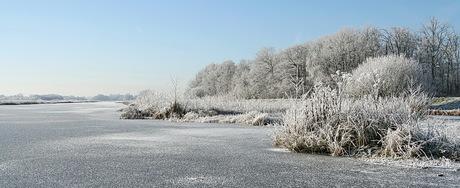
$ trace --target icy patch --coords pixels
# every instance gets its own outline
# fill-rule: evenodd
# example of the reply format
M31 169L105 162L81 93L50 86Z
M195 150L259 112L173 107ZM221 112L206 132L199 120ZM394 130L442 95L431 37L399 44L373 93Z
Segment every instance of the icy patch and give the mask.
M234 184L234 181L232 181L225 177L207 176L193 176L189 177L181 177L174 180L173 181L174 184L182 186L199 186L197 187L205 186L220 187L222 186Z
M87 156L100 157L106 155L118 155L122 156L127 155L135 155L158 154L182 153L186 148L181 147L174 142L179 142L174 138L156 134L152 135L140 133L122 133L118 134L110 134L98 136L82 137L72 138L64 140L52 141L45 144L52 146L53 151L60 154L69 155L74 155L75 152L85 152ZM101 153L99 148L105 148L111 153ZM173 143L173 144L165 145L165 143ZM47 153L42 155L48 155ZM42 146L37 146L38 148Z
M269 148L265 150L276 152L281 152L286 153L290 152L288 149L280 147L275 147L277 148Z

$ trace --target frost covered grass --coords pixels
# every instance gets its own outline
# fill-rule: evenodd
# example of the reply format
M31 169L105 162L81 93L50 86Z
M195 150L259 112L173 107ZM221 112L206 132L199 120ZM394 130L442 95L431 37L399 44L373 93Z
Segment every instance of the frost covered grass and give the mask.
M452 147L454 151L460 149L458 149L460 141L459 133L460 133L460 117L447 117L433 116L429 116L422 120L419 125L420 131L425 135L434 134L435 136L431 136L434 140L443 138L441 143L448 143L449 147ZM457 158L455 159L443 157L437 157L431 156L420 158L413 158L401 160L392 160L391 158L377 157L370 157L362 158L363 160L374 163L391 165L396 166L402 166L420 168L435 168L460 171L460 163L454 161L459 161L457 153ZM448 152L448 148L444 148L443 152ZM457 149L455 149L455 143L457 143Z
M123 112L121 116L122 119L173 119L181 118L186 110L181 106L181 102L175 99L172 99L167 95L163 93L150 90L146 90L141 92L134 102L130 104L125 108L121 110Z
M280 123L281 117L284 112L291 107L293 103L292 100L280 99L242 99L229 96L215 96L211 97L195 98L187 100L186 105L188 112L184 117L184 121L190 121L206 123L208 122L217 123L233 123L251 125L259 126Z
M201 115L198 113L192 111L184 115L183 121L190 121L202 123L231 123L249 125L260 126L278 124L280 123L280 119L273 117L266 113L262 113L255 111L253 111L241 114L214 115Z
M161 119L173 121L188 121L206 123L232 123L252 125L258 126L279 123L283 113L292 106L293 101L285 99L241 99L229 96L197 97L190 97L184 96L179 98L176 104L181 108L177 110L172 110L173 103L170 97L166 94L160 92L150 91L143 91L134 102L124 109L121 118L126 119Z
M263 113L275 114L279 115L283 113L292 106L293 103L292 100L282 99L245 99L237 98L229 96L215 96L211 97L193 98L187 100L185 103L188 108L193 109L214 110L231 112L240 113L246 113L256 111Z
M16 105L33 104L44 104L43 101L25 100L27 101L23 100L0 100L0 105Z
M460 160L459 142L433 126L421 126L421 122L431 99L425 94L419 90L410 89L398 95L378 95L379 85L374 83L375 92L370 92L363 95L349 95L345 90L351 75L339 73L333 76L337 84L335 88L323 85L317 85L311 95L307 97L287 111L283 119L284 125L278 127L273 135L275 145L282 146L292 151L298 152L321 153L329 154L333 156L349 156L388 157L396 159L423 158L436 158L443 157L455 160Z
M435 109L431 109L427 111L427 115L445 116L460 116L460 109L455 110L451 110Z
M298 152L324 153L336 156L384 157L396 159L425 158L431 159L444 158L458 161L460 156L460 143L457 135L449 135L449 132L458 132L458 126L442 127L437 123L427 122L425 115L432 99L419 88L414 85L422 85L424 79L417 76L415 71L418 67L415 61L399 56L385 56L387 57L371 58L351 74L336 72L338 73L331 76L334 82L333 86L318 85L314 88L312 94L306 97L287 112L283 119L284 125L277 128L274 134L275 145L283 146L293 151Z
M301 104L287 111L283 119L284 126L279 127L275 134L275 144L297 152L329 153L334 156L351 155L360 155L366 153L372 154L379 151L383 155L394 157L401 157L417 155L419 151L419 147L412 142L413 132L411 131L420 117L420 111L412 109L412 104L421 110L424 102L423 98L380 98L374 98L370 96L366 96L358 99L344 96L342 92L326 86L317 86L313 94L309 97L304 99Z

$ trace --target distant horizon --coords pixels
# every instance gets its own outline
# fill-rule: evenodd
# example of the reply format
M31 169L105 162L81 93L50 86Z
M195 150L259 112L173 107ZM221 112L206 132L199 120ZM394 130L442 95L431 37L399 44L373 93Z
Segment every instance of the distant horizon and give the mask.
M77 97L93 97L99 95L107 95L105 96L114 95L124 95L128 94L136 96L137 95L141 92L145 90L152 90L164 92L168 91L163 88L161 89L145 88L147 89L142 89L138 91L129 93L98 93L91 95L82 95L70 94L52 93L18 93L8 94L0 93L0 96L5 96L9 97L19 95L27 96L40 95L52 95L54 94L68 97L72 96Z
M99 95L107 95L105 96L114 95L123 95L127 94L134 95L138 95L138 93L109 93L107 94L101 93L93 95L83 96L85 95L68 95L56 93L39 93L41 94L36 93L30 94L18 93L10 95L2 94L0 92L0 96L13 97L11 96L22 95L26 97L27 97L35 95L59 95L65 97L93 97Z
M85 96L69 95L63 95L56 93L39 94L27 94L17 93L19 94L9 95L0 94L0 96L10 97L19 96L21 95L25 97L36 96L36 95L40 96L51 95L57 95L65 97L92 97L100 95L110 96L113 95L132 95L134 96L138 94L125 93L123 94L119 93L105 94L100 93L93 96Z
M129 93L130 92L124 93L97 93L93 95L80 95L70 94L52 93L18 93L8 94L0 93L0 96L5 96L9 97L19 95L27 96L40 95L52 95L54 94L68 97L72 96L77 97L93 97L99 95L104 95L108 96L113 95L124 95L129 94L135 96L139 94L141 92L145 90L152 90L162 92L166 92L170 90L168 90L163 88L159 89L147 88L146 89L142 89L138 91Z
M337 32L344 28L360 28L370 24L378 28L401 27L417 30L433 16L443 23L448 22L460 32L460 1L449 0L393 1L370 2L363 0L318 2L298 1L278 1L274 0L262 1L191 1L179 0L160 2L143 0L135 1L57 1L53 0L35 1L0 1L0 41L0 62L2 69L0 76L0 94L8 96L19 94L28 95L58 94L65 96L89 96L117 94L128 94L136 95L141 91L148 89L168 92L172 89L171 77L180 77L179 87L184 89L197 72L210 63L219 63L229 60L238 63L244 59L251 60L262 47L272 47L279 50Z

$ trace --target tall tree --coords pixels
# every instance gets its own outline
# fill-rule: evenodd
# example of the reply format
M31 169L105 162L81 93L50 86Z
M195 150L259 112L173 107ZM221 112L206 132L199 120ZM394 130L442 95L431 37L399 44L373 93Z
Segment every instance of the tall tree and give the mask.
M280 97L283 92L278 89L279 84L281 76L279 68L280 66L280 59L278 54L273 47L263 47L258 53L257 51L256 57L251 68L251 76L252 74L251 82L254 90L259 91L255 97L260 98L275 98Z
M416 35L410 30L408 28L392 27L390 28L383 29L384 36L383 34L382 36L382 40L384 48L384 54L387 55L393 54L396 55L403 55L408 58L413 57L415 51L417 47Z
M432 18L429 24L423 24L421 30L419 31L420 35L419 40L419 44L417 50L417 57L420 63L424 64L428 67L429 73L431 77L433 87L437 87L442 90L444 89L439 86L444 84L445 77L443 68L444 66L446 51L445 47L448 37L449 31L451 28L450 24L446 23L440 23L436 18Z
M309 54L310 43L305 43L303 44L295 45L284 50L280 52L282 60L284 64L285 74L285 78L288 82L291 82L290 86L291 90L294 89L297 97L301 94L305 93L308 86L310 82L307 78L307 72L306 68Z
M233 87L232 80L236 70L236 66L234 62L232 61L225 61L217 66L216 74L216 81L215 79L216 85L216 93L222 95L228 94L229 92L233 90Z
M375 27L369 25L359 30L360 36L360 42L359 40L360 45L362 58L361 56L360 59L364 60L367 58L372 57L376 57L381 55L382 48L381 43L382 33Z
M232 83L233 83L233 91L232 91L235 96L239 98L244 98L248 99L250 98L254 98L254 92L251 88L250 77L251 79L250 69L251 71L251 63L253 62L246 60L241 60L236 66L235 72Z

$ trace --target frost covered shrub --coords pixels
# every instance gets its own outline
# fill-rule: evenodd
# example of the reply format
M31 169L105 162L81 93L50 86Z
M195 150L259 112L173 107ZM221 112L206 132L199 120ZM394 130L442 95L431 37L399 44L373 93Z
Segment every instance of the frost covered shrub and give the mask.
M338 74L332 76L337 84L337 88L321 85L316 85L312 94L287 111L283 119L284 125L279 127L274 133L275 144L289 149L296 152L328 153L334 156L349 155L376 155L389 156L397 158L406 158L423 154L422 143L418 141L426 139L418 133L417 126L420 119L423 115L429 100L427 96L417 90L413 90L404 96L378 97L371 95L365 95L358 97L349 97L344 90L347 86L350 75L346 74ZM374 86L375 90L381 89Z
M182 105L176 101L171 103L169 98L165 94L151 90L146 90L141 92L134 102L129 106L127 108L123 109L123 113L121 115L121 119L142 119L146 118L159 119L178 118L182 116L184 112Z
M140 92L140 93L136 99L132 104L140 110L144 111L142 110L150 109L154 111L157 111L169 105L168 99L165 94L152 90L145 90Z
M423 85L424 78L421 71L421 67L417 61L400 56L394 55L390 55L372 58L369 58L362 64L358 68L354 70L345 91L348 94L355 97L367 95L382 96L389 96L398 95L416 85Z

